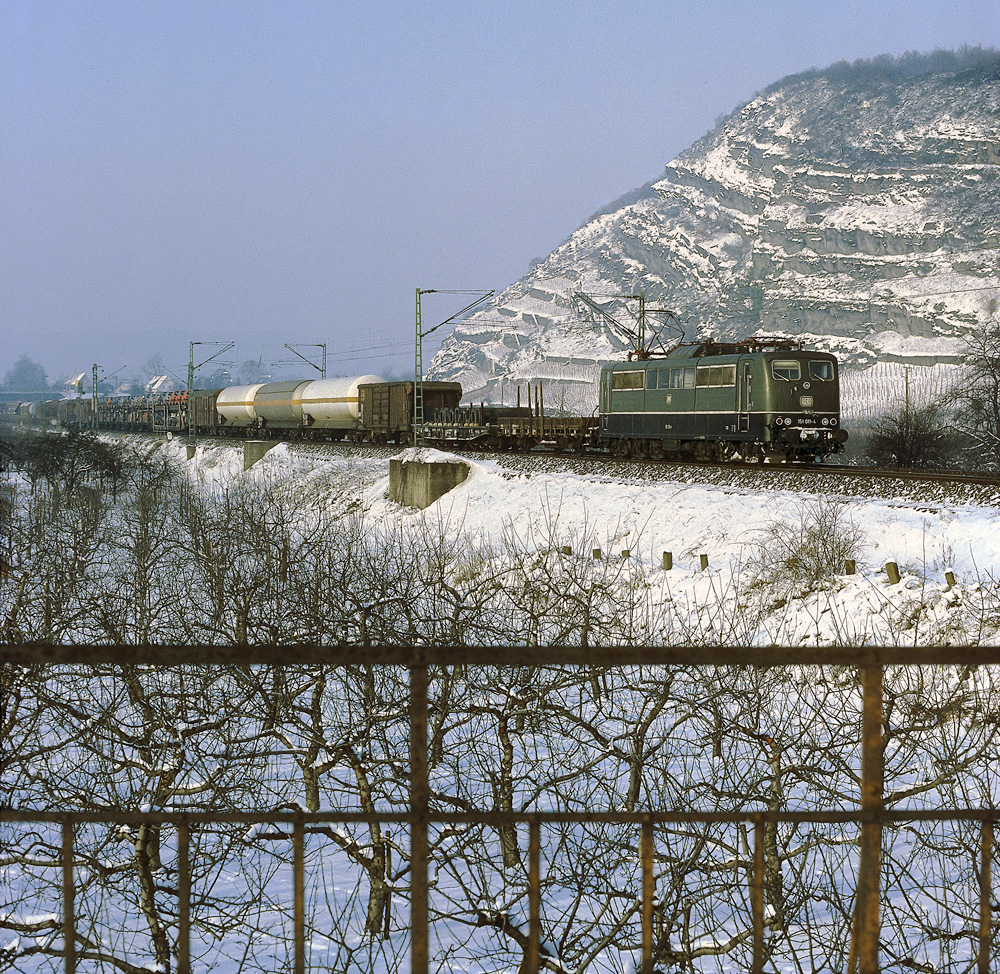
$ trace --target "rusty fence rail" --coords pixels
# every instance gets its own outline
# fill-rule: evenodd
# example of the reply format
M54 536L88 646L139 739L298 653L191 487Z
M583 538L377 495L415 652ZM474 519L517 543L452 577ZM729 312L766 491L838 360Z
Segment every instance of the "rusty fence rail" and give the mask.
M206 824L283 824L290 826L293 846L294 972L301 974L307 969L305 926L305 837L309 826L321 823L395 823L409 825L411 846L411 974L426 974L430 965L428 899L429 829L432 825L471 824L527 826L529 925L524 971L535 974L541 969L540 833L545 824L630 824L640 828L642 973L653 974L654 828L679 823L752 825L754 834L751 903L754 974L763 972L765 963L764 832L766 823L859 824L862 854L856 898L856 915L849 969L860 974L878 974L881 826L901 822L980 822L978 940L975 963L978 974L988 974L992 939L992 865L995 821L1000 817L1000 809L888 810L882 805L881 702L884 665L987 665L1000 663L1000 647L854 647L825 649L784 647L632 647L601 648L559 647L384 647L346 648L310 646L226 647L156 646L131 647L30 645L0 648L0 665L266 665L399 666L409 670L410 809L408 813L353 813L348 811L236 813L95 813L0 809L0 822L58 823L62 830L62 875L64 959L65 974L76 972L73 837L78 826L94 823L175 825L178 839L178 919L177 972L187 974L190 969L190 828ZM758 667L828 665L859 667L863 682L862 808L800 812L619 812L445 813L431 810L428 771L428 667L452 665L509 666L749 666ZM865 864L865 845L875 847L874 858Z
M288 826L292 845L293 881L294 973L303 974L308 968L305 929L305 840L310 827L328 824L409 824L414 845L420 832L434 825L519 825L528 827L528 943L525 974L538 974L540 967L541 923L540 873L541 830L544 825L597 824L633 825L640 828L642 974L653 974L654 830L657 826L684 824L752 824L754 837L751 900L754 974L764 972L764 824L863 824L872 818L856 811L781 813L609 813L488 813L372 814L326 811L230 814L208 813L107 813L39 812L0 809L0 821L34 824L51 823L61 826L62 926L65 974L77 970L74 895L74 837L79 826L103 823L111 825L172 825L177 835L178 934L176 948L176 973L187 974L190 970L191 865L188 851L191 828L221 824ZM877 818L882 824L912 822L980 822L979 908L976 968L979 974L988 974L992 931L992 859L994 852L994 824L1000 810L883 811ZM427 972L429 935L425 899L423 912L415 908L411 914L412 974ZM427 857L413 858L414 892L419 885L417 877L427 878Z

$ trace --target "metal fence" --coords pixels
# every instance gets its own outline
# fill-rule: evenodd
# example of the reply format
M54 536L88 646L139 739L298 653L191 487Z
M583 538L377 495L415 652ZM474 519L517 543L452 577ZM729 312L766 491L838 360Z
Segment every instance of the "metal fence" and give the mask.
M882 791L882 677L884 665L986 665L1000 663L1000 647L795 648L699 647L550 648L416 647L339 648L310 646L210 647L69 647L30 645L0 648L0 665L77 664L205 665L324 664L334 666L385 665L408 668L410 676L409 718L410 806L408 814L294 811L253 814L44 812L30 809L0 809L0 822L59 823L62 831L62 919L65 972L77 970L74 897L74 835L79 827L93 823L173 825L178 837L178 913L177 972L190 971L190 928L191 872L188 849L191 828L210 823L279 824L289 827L293 853L294 971L299 974L307 969L305 926L305 836L311 828L328 823L397 823L409 826L411 863L411 971L420 974L429 970L428 875L430 826L470 824L527 826L529 923L523 973L534 974L541 969L540 836L543 825L606 823L638 826L640 831L642 972L654 972L653 933L654 885L654 828L677 823L752 824L754 837L751 900L754 973L765 970L764 831L767 823L857 823L861 829L861 855L849 970L870 974L879 972L880 855L883 824L902 822L971 822L980 824L978 945L975 970L987 974L992 940L992 866L995 821L1000 817L1000 808L893 811L884 809ZM614 812L446 813L431 810L428 774L428 667L456 665L523 666L745 666L834 665L860 668L863 683L862 802L861 808L797 813Z

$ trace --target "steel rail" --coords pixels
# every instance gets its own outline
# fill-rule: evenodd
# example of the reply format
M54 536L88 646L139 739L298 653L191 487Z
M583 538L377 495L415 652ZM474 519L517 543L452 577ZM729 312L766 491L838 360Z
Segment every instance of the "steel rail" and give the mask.
M560 459L583 464L631 464L652 469L693 471L708 470L760 473L762 477L771 477L783 474L803 474L809 476L829 475L835 477L889 481L897 480L909 483L939 483L969 486L1000 487L1000 475L987 472L969 472L887 468L818 462L813 463L801 462L766 463L761 461L673 460L635 456L629 457L593 452L518 450L491 450L449 447L449 451L459 456L475 457L479 454L492 458L498 455L511 457Z

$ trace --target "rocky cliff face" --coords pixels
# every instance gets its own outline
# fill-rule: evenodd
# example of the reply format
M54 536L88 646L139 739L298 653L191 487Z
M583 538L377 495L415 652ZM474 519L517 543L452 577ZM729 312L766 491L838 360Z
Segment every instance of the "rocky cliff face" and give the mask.
M431 364L434 377L460 380L475 399L511 400L506 390L520 380L546 380L548 404L570 408L593 403L592 383L602 362L623 357L629 339L574 294L587 293L621 322L634 326L639 302L610 296L644 294L647 306L673 310L687 337L741 338L753 334L799 335L860 367L882 360L926 364L958 360L963 333L996 314L1000 281L1000 54L977 51L842 65L785 79L758 95L667 166L665 175L594 217L532 271L455 329ZM647 329L666 321L664 314L650 314Z

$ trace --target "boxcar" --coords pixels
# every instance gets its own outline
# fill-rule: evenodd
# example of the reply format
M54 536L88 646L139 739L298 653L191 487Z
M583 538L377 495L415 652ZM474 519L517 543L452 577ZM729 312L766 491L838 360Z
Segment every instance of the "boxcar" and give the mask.
M413 442L414 384L411 380L362 384L358 386L359 406L359 426L365 438L381 443L392 442L403 444ZM425 420L429 421L438 410L457 408L462 396L462 389L460 383L427 381L422 384Z

